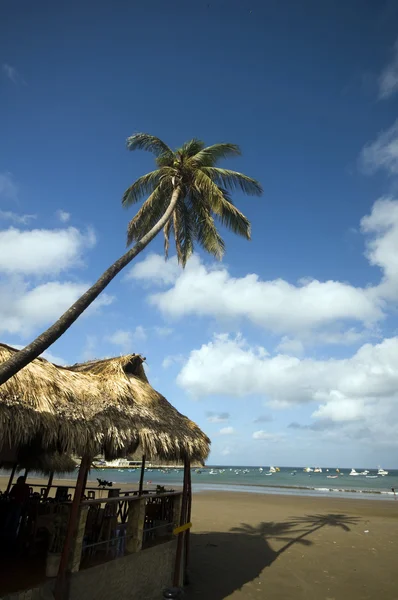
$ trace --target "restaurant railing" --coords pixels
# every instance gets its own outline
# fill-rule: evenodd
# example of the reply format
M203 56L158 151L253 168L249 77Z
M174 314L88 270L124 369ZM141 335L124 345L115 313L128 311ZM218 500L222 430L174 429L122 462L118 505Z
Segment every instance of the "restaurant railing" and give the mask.
M137 491L133 491L126 495L116 497L82 501L82 506L81 521L81 557L80 568L87 568L140 550L172 539L172 533L175 526L179 524L179 519L182 493L173 491L161 493L145 493L140 496Z

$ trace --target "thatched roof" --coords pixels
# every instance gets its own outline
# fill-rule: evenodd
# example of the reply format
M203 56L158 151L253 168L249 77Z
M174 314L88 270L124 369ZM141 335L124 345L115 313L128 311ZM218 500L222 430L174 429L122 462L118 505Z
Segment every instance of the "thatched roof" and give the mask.
M159 393L151 387L146 377L142 364L144 360L140 355L133 354L120 357L77 364L70 367L57 366L42 358L36 359L0 387L0 444L16 447L39 441L42 451L56 451L81 455L88 452L93 456L103 451L107 458L115 458L135 451L139 445L148 457L178 460L187 455L192 460L204 461L208 454L210 441L197 425L181 414ZM18 350L0 343L0 361L5 361Z
M77 464L73 458L66 454L60 454L59 452L49 453L42 453L36 456L28 453L24 448L18 457L16 462L8 462L0 463L0 468L10 470L17 464L17 471L26 469L29 471L39 473L43 475L49 475L52 473L62 474L75 472Z

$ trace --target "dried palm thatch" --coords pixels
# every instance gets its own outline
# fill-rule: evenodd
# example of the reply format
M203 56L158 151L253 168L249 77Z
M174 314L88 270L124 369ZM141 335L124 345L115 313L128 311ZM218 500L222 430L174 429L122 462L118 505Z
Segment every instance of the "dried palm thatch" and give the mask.
M42 451L82 455L88 453L93 456L102 451L108 459L123 456L128 452L134 452L139 445L148 457L169 460L178 460L186 456L192 460L204 461L208 455L210 441L197 425L177 411L164 397L151 387L146 377L142 364L144 360L140 355L133 354L120 357L77 364L70 367L57 366L42 358L36 359L0 387L0 444L14 448L28 445L33 440L40 445ZM0 361L5 361L18 350L0 343Z
M26 451L28 447L19 452L16 463L6 462L0 464L0 468L11 470L16 464L17 468L17 471L24 470L32 471L46 476L55 473L73 473L76 469L77 463L71 456L57 452L51 453L41 453L37 455L30 454Z

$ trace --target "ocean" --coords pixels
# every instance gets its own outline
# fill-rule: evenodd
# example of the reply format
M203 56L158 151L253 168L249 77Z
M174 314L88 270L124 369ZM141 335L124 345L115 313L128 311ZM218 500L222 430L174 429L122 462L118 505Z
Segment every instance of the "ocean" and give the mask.
M328 469L323 468L321 473L305 473L302 467L282 467L279 472L267 475L269 468L234 466L210 466L204 469L192 469L192 485L195 492L214 490L219 490L239 492L310 495L315 496L332 496L393 499L392 487L396 489L398 494L398 470L388 470L388 475L375 477L378 469L369 469L368 476L360 474L356 476L350 476L351 469L340 469L340 474L334 469ZM140 469L92 469L89 476L90 481L99 478L113 482L114 488L119 483L131 483L133 489L138 485ZM145 472L145 484L150 486L159 484L168 488L182 485L183 469L156 469L148 467ZM67 474L56 478L72 479L73 475ZM356 468L357 473L364 472L364 468ZM6 477L7 472L0 473ZM35 477L33 473L28 478Z

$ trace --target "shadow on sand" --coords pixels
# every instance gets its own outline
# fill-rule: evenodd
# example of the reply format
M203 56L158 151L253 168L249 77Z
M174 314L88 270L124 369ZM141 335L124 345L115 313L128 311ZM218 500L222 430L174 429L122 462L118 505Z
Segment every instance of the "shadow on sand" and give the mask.
M310 546L314 543L310 538L313 533L324 527L337 527L349 532L351 525L357 524L360 519L342 514L317 514L291 518L284 522L263 522L254 527L245 523L227 532L193 533L191 537L191 555L189 573L190 584L186 589L186 599L204 598L208 600L222 600L260 575L264 568L269 567L282 554L293 545ZM273 550L270 544L271 540L282 542L282 547L277 551Z

